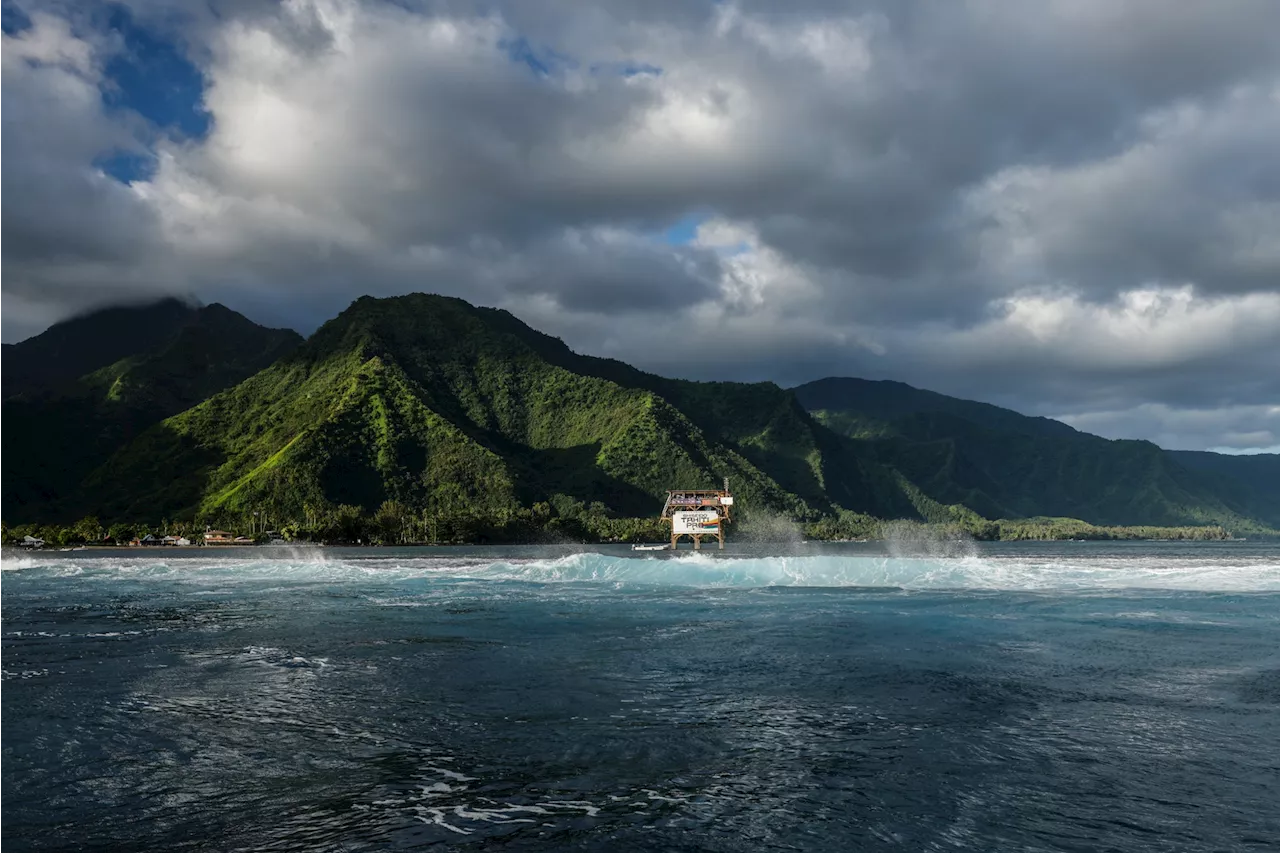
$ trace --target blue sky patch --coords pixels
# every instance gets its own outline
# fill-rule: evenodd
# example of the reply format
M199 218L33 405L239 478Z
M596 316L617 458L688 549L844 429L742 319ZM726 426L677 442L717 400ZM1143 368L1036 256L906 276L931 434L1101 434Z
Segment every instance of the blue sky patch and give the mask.
M625 77L630 77L640 75L661 75L663 72L660 67L647 63L629 63L623 65L620 70L620 74Z
M625 63L599 63L591 65L590 72L595 75L615 74L622 77L627 78L643 75L659 76L664 72L661 67L649 63L633 62Z
M30 28L32 23L28 15L20 8L9 2L2 2L0 6L0 29L5 34L11 36Z
M103 100L109 109L128 109L136 112L167 131L185 138L200 139L208 133L213 121L202 105L204 81L198 69L187 60L178 46L136 25L128 11L122 7L112 6L106 21L107 26L121 35L124 43L124 51L109 61L104 70L110 85L104 89Z
M711 215L705 212L698 212L686 215L667 228L661 235L662 241L670 245L682 246L692 243L696 236L696 232L699 225L711 218Z
M500 40L498 46L513 62L524 65L540 77L547 77L559 70L577 68L577 62L570 57L556 52L548 48L536 48L526 37L521 36L511 39Z
M581 64L578 60L545 47L536 47L524 35L499 41L498 46L512 62L524 65L540 77L548 77L560 71L578 69ZM587 66L587 72L595 76L611 75L630 77L641 75L661 75L662 69L654 64L639 62L594 63Z
M154 175L156 168L156 158L150 154L122 151L116 151L95 159L93 165L111 177L125 184L148 180Z

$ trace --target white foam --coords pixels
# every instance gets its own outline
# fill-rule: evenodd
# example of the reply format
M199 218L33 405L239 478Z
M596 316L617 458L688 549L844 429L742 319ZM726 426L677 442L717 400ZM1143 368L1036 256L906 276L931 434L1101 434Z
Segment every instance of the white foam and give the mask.
M828 555L739 558L691 555L673 559L638 560L597 554L577 554L555 560L492 564L475 575L492 580L518 580L544 583L586 581L623 585L646 584L703 587L760 587L783 586L834 587L897 587L911 589L968 589L1025 590L1133 588L1220 591L1280 591L1280 554L1267 558L1225 560L1220 556L1205 558L1133 556L1073 560L967 556L959 557L835 556Z
M1083 552L1076 556L980 555L968 544L949 553L917 555L832 554L749 556L686 553L679 556L640 558L584 551L554 558L488 560L478 557L400 556L295 560L290 552L275 558L196 557L172 561L103 557L79 560L22 558L23 573L88 582L126 578L134 581L150 579L228 591L244 583L269 581L273 590L285 591L300 583L370 583L381 586L420 580L449 583L449 588L419 587L406 596L401 589L370 592L370 602L386 606L416 606L432 596L456 595L459 586L481 584L494 594L493 581L542 584L587 583L613 588L664 586L703 588L816 587L885 587L910 589L1075 590L1132 588L1205 591L1280 592L1280 550L1237 554L1210 548L1200 555L1187 548L1175 554Z
M0 561L0 571L17 571L46 565L46 562L26 557L18 557L5 555Z

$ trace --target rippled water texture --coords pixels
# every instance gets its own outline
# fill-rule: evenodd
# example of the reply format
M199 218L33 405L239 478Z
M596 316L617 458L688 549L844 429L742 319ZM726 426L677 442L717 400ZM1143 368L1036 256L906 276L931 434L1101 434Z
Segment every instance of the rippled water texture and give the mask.
M1065 544L1048 546L837 547L676 557L490 549L6 555L3 567L3 850L822 850L1280 850L1280 550L1253 544Z

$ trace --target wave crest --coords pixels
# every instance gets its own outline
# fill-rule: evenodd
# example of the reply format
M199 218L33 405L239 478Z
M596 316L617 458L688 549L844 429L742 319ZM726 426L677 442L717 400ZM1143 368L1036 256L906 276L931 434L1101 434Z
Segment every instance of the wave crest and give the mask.
M996 556L962 552L955 555L800 555L754 556L692 554L638 557L588 552L553 557L492 559L481 556L362 556L355 559L320 553L264 555L235 559L204 557L168 560L109 556L79 559L28 557L4 562L18 576L149 579L198 583L266 580L303 583L312 582L484 581L544 584L585 583L624 587L752 588L779 587L1035 590L1136 588L1211 591L1280 591L1280 560L1277 556L1167 555Z

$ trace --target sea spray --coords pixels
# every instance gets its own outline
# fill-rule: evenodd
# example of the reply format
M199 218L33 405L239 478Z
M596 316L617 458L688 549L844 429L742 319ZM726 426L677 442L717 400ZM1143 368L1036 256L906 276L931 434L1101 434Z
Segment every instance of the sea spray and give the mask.
M51 565L52 560L43 560L37 557L6 551L0 553L0 571L16 571L27 569L38 568Z
M797 546L803 543L804 539L802 530L799 524L787 516L759 508L749 510L745 509L740 511L734 523L730 528L733 540L746 543L769 543L784 546Z
M979 547L969 532L953 527L941 527L903 520L882 523L880 533L890 555L894 557L926 557L942 559L963 559L970 560L979 558Z
M263 546L263 553L268 554L270 560L281 560L294 563L325 563L329 559L323 546L309 542L291 542L287 543L275 543Z

